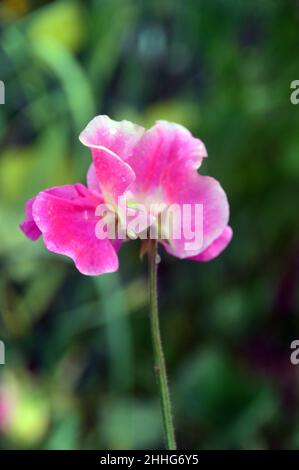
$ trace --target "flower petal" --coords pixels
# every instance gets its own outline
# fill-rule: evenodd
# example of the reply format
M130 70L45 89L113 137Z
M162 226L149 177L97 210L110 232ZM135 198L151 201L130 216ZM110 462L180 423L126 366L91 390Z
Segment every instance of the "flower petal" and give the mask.
M229 215L229 208L226 195L219 183L213 178L206 176L199 175L195 171L182 174L178 166L173 165L169 172L168 176L164 182L165 197L169 204L179 204L182 216L178 223L181 223L181 239L171 239L169 244L163 243L168 252L180 258L194 256L204 251L221 234L228 223ZM196 210L201 204L202 210L202 225L198 228L198 221L195 216ZM192 241L192 249L189 247L190 241L184 234L188 230L195 235ZM185 218L183 217L185 209L189 217ZM198 230L202 231L199 235Z
M97 275L118 270L118 258L116 252L108 238L101 240L97 238L95 232L96 224L99 219L95 215L95 198L84 186L78 185L51 189L50 191L44 191L38 194L33 204L33 218L39 229L42 233L45 245L50 251L68 256L73 259L77 268L82 274L91 275Z
M104 115L100 115L92 119L80 135L79 138L82 144L90 148L95 155L98 148L105 149L115 154L123 160L126 160L130 157L137 142L144 133L144 128L127 120L119 121L115 121Z
M35 200L35 198L30 198L25 204L25 217L24 221L20 224L20 227L23 232L27 237L33 241L37 240L41 235L41 232L37 226L33 218L32 211L32 207Z
M94 192L96 193L100 193L101 191L98 180L96 174L95 170L94 163L91 163L88 170L86 179L87 181L87 186L89 190Z
M98 184L107 202L113 203L117 202L117 198L122 195L125 191L135 179L135 175L131 167L125 162L132 154L136 143L144 133L144 129L141 127L128 121L113 121L107 116L98 116L91 121L80 135L79 140L91 149L94 163L94 170L91 166L88 173L88 187L93 190L97 190L96 178L98 180Z
M115 154L105 149L97 149L97 151L94 155L94 167L99 186L103 194L105 201L112 204L117 203L119 198L131 184L135 179L135 174L129 165L123 161Z
M23 231L28 238L34 241L40 237L41 233L35 222L33 218L32 211L32 207L36 198L35 197L28 200L25 205L25 219L20 225L21 230ZM78 197L78 193L75 185L64 185L66 186L56 187L45 190L48 193L61 197L69 199L73 199ZM81 185L77 185L77 188L85 188Z
M163 121L158 121L152 128L145 132L141 139L136 144L132 156L128 158L128 162L136 174L136 181L133 186L136 192L147 193L161 186L161 182L167 173L170 165L175 164L186 169L198 169L203 158L207 156L207 152L203 142L193 136L187 129L180 125Z
M200 262L204 262L209 261L215 258L222 253L226 247L227 247L231 240L233 235L233 232L230 226L227 226L223 231L219 237L211 243L211 245L207 248L200 254L189 258L192 260Z

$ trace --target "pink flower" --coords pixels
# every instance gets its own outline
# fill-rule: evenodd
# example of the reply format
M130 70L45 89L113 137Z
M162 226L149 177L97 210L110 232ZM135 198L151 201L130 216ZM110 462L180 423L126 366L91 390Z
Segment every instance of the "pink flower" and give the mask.
M135 230L134 237L139 237L152 227L160 234L159 240L169 253L180 258L187 258L198 261L208 261L219 255L226 248L232 237L232 229L228 226L229 208L225 192L217 181L211 177L199 175L197 171L207 154L204 144L192 136L189 131L182 126L164 121L158 121L149 131L128 121L115 122L106 116L98 116L91 121L80 135L80 141L91 150L92 160L87 176L87 187L81 184L69 185L44 190L26 203L25 219L20 227L29 239L35 240L42 236L48 250L68 256L72 259L80 272L87 275L97 275L118 270L117 252L123 240L119 238L112 239L107 230L106 236L98 237L97 232L97 225L102 216L98 216L97 207L105 205L107 213L114 214L121 226L122 215L127 215L129 219L142 212L144 219L144 227ZM162 217L174 205L178 208L190 207L187 218L180 222L183 226L187 220L189 229L195 233L196 226L195 207L202 206L201 238L190 249L188 237L181 230L179 238L166 227ZM123 212L119 208L118 199L124 198ZM152 207L162 207L154 211ZM128 231L127 238L132 237ZM139 205L145 209L140 210Z

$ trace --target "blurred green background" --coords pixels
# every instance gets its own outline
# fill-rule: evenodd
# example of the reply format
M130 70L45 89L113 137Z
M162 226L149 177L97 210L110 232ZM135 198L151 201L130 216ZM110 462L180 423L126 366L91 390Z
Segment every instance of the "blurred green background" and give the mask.
M120 252L120 272L93 279L80 275L68 259L46 252L41 240L32 244L19 230L25 200L44 188L83 180L90 161L89 151L78 142L78 134L93 116L104 113L115 119L129 119L149 127L158 118L182 123L205 142L209 155L201 170L220 180L229 197L234 240L220 258L204 265L178 260L163 253L159 271L161 323L173 401L179 447L187 449L248 449L299 448L299 368L290 364L290 342L299 337L298 305L299 257L298 194L299 172L299 107L290 104L290 82L299 78L299 2L294 0L221 0L191 1L169 0L135 1L118 0L58 1L2 0L0 6L0 78L6 84L6 104L0 107L0 338L6 344L6 365L0 365L0 449L110 449L163 448L162 425L153 368L146 289L147 261L139 262L139 242L127 244Z

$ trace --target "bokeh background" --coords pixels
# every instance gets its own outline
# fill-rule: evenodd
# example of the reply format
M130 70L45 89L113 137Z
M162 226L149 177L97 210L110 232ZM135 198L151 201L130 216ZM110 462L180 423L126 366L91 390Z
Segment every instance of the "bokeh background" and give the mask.
M163 0L141 1L118 0L56 1L2 0L0 4L0 78L6 84L6 104L0 107L0 336L6 347L6 365L0 367L0 449L114 449L163 448L162 426L154 374L149 330L146 259L140 262L138 241L124 246L120 254L120 272L93 279L79 274L68 259L46 252L41 240L32 244L19 230L25 200L44 188L83 180L90 161L89 152L78 141L79 132L94 115L104 113L115 119L128 119L150 127L158 118L182 123L205 142L210 153L201 170L220 180L229 197L234 238L226 252L208 264L180 261L163 253L159 271L161 323L174 407L179 447L189 449L252 449L299 448L299 368L290 363L290 342L299 338L298 306L299 258L298 194L299 172L299 106L290 104L290 82L299 78L299 2L294 0L215 0L197 1Z

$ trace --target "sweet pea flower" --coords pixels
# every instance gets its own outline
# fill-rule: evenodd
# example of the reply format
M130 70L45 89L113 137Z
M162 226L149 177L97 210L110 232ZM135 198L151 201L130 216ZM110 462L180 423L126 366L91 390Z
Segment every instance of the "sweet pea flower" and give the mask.
M87 174L87 187L82 184L67 185L43 190L27 202L25 208L25 219L20 226L25 235L32 240L36 240L42 235L46 248L50 251L68 256L73 260L78 270L85 275L97 275L116 271L119 265L117 252L123 242L132 238L142 238L150 227L155 229L159 241L170 254L182 259L185 258L197 261L208 261L216 257L226 248L232 237L232 229L228 226L229 208L226 195L219 183L212 177L200 175L197 171L207 154L204 144L181 125L159 120L149 131L128 121L113 121L107 116L97 116L87 126L80 135L80 142L91 150L92 161ZM202 206L202 218L200 242L188 248L189 241L183 232L178 238L164 225L162 216L174 205L183 210L184 206L191 208L187 217L191 230L196 230L195 207ZM112 238L108 229L105 236L98 237L97 224L102 220L114 216L121 226L123 214L130 219L141 212L144 217L144 225L132 232L127 231L124 238ZM107 210L105 215L100 215L96 208L105 206ZM120 199L124 201L121 209L118 202ZM177 222L184 226L185 219ZM158 207L157 211L151 208Z

